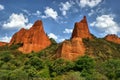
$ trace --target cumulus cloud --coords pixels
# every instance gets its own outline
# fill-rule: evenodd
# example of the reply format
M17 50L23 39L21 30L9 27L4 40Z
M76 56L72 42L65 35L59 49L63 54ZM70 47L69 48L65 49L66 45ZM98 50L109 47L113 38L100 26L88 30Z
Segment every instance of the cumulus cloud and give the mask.
M10 15L9 19L3 23L3 27L4 29L18 29L24 27L24 28L30 28L31 27L31 23L28 24L28 18L25 17L21 12L20 14L15 14L14 12L12 15ZM30 25L30 26L29 25ZM29 27L28 27L29 26Z
M2 38L1 36L0 41L5 42L10 42L11 38L12 37L5 36L3 37Z
M71 3L67 1L67 2L59 4L61 5L60 10L62 11L62 15L65 16L68 10L72 7L72 3Z
M4 6L0 4L0 10L3 10L4 8Z
M65 33L69 33L67 34L72 33L73 29L67 29L67 28L62 32Z
M48 34L49 38L53 38L53 39L57 40L58 38L55 34L51 33Z
M102 0L80 0L79 4L82 8L87 6L91 8L92 8L98 5Z
M46 8L44 12L46 14L41 17L44 18L49 18L49 17L55 20L57 20L58 16L57 10L56 12L54 9L47 7Z
M105 36L107 34L118 34L119 31L120 33L120 28L118 24L116 24L118 23L114 21L114 16L110 14L109 15L105 15L99 16L95 19L97 20L93 22L89 25L92 26L93 26L98 29L98 31L102 33L103 35L101 36Z

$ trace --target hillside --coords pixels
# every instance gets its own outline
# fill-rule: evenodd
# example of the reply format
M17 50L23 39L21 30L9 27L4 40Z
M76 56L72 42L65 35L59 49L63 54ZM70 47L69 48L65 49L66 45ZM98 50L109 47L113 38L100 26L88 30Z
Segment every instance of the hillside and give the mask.
M62 59L61 58L57 59L55 57L57 48L58 48L60 44L58 44L52 39L51 38L52 44L52 45L41 51L36 53L34 52L30 54L23 54L17 50L16 49L21 45L15 45L8 47L9 46L0 47L0 80L33 80L43 80L41 79L50 80L92 80L108 80L112 78L112 79L119 80L120 76L119 77L120 59L119 61L120 56L119 51L120 53L120 45L107 41L103 39L97 39L97 38L92 40L86 39L83 40L87 49L85 54L86 54L85 56L81 57L74 61L70 61ZM117 72L113 72L113 69L115 71ZM115 67L117 68L114 69L114 66Z
M34 46L39 46L42 41L44 41L39 39L40 43L34 42L37 40L33 39L31 41L31 43L29 43L29 38L32 38L38 36L32 34L36 34L36 28L32 26L32 32L29 32L29 30L24 34L28 35L24 37L19 40L17 36L18 35L23 35L22 33L18 34L19 32L14 35L12 40L11 41L12 44L9 43L2 46L0 46L0 80L119 80L120 78L120 44L113 42L116 40L109 40L105 38L97 38L89 32L89 29L87 23L86 17L85 17L79 22L75 23L74 29L71 38L60 43L58 43L53 39L52 38L48 40L51 45L47 46L43 49L42 50L38 48L39 52L34 49ZM32 50L27 54L23 53L25 52L18 50L22 47L24 48L24 46L24 45L29 45L25 46L26 49L27 47L31 49ZM48 35L43 34L47 39L48 39ZM37 27L40 28L40 25L39 27L37 23ZM28 46L33 46L31 48ZM42 28L42 32L43 30L43 26ZM108 39L112 39L111 37ZM36 45L36 43L38 43L38 45ZM29 37L30 34L31 37Z

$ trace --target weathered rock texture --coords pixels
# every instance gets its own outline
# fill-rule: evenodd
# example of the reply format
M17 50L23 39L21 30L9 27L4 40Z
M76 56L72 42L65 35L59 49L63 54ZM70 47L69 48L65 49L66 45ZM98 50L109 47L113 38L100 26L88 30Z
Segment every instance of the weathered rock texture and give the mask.
M5 42L0 42L0 46L3 46L9 44Z
M28 30L27 30L23 28L21 30L14 34L10 42L10 45L15 44L21 43L24 45L18 49L20 51L24 53L28 53L33 52L31 51L37 52L49 46L51 43L48 37L44 31L42 23L43 22L39 20L37 21L36 21L32 27Z
M80 22L75 23L75 24L72 35L70 40L66 40L62 43L61 44L61 45L58 49L57 53L57 57L61 57L68 60L74 60L80 56L86 55L85 54L85 48L84 44L82 40L83 38L87 38L92 39L92 36L89 31L87 21L85 16Z
M104 38L108 41L114 42L115 43L120 44L120 39L117 35L113 34L110 34L108 35Z

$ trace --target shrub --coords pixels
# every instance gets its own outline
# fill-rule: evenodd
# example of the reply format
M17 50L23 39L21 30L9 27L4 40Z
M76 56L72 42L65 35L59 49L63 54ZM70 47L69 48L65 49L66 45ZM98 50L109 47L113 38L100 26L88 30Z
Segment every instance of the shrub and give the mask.
M59 75L72 69L73 69L74 65L74 63L69 61L66 61L62 59L58 59L53 62L51 64L49 68L50 68L50 73L51 71L52 75L54 74L55 75Z
M95 65L95 63L94 59L93 59L90 57L86 55L85 56L78 58L75 62L76 69L79 71L85 70L90 71L88 70L94 69Z
M109 79L116 80L120 78L120 60L118 59L119 60L111 59L107 61L106 61L101 65L99 73L100 72L102 74L106 75Z

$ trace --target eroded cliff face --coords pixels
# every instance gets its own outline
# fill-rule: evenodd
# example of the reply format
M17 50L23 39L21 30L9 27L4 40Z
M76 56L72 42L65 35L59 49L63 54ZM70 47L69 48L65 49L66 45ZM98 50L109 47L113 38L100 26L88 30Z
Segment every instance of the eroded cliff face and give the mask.
M21 30L14 34L10 42L10 45L15 44L21 43L24 45L18 49L20 51L24 53L28 53L33 52L31 51L37 52L43 49L44 49L50 45L51 43L48 37L44 31L42 21L38 20L39 21L36 21L32 27L28 30L27 30L23 28Z
M72 35L70 40L66 40L62 43L61 44L61 45L58 49L57 53L57 57L61 57L68 60L74 60L80 56L86 55L85 54L85 47L83 41L82 42L83 38L93 39L91 38L93 38L89 31L87 21L85 15L84 18L79 22L75 23L75 24Z
M120 44L120 39L117 35L113 34L110 34L108 35L104 38L108 41L114 42L115 43Z

